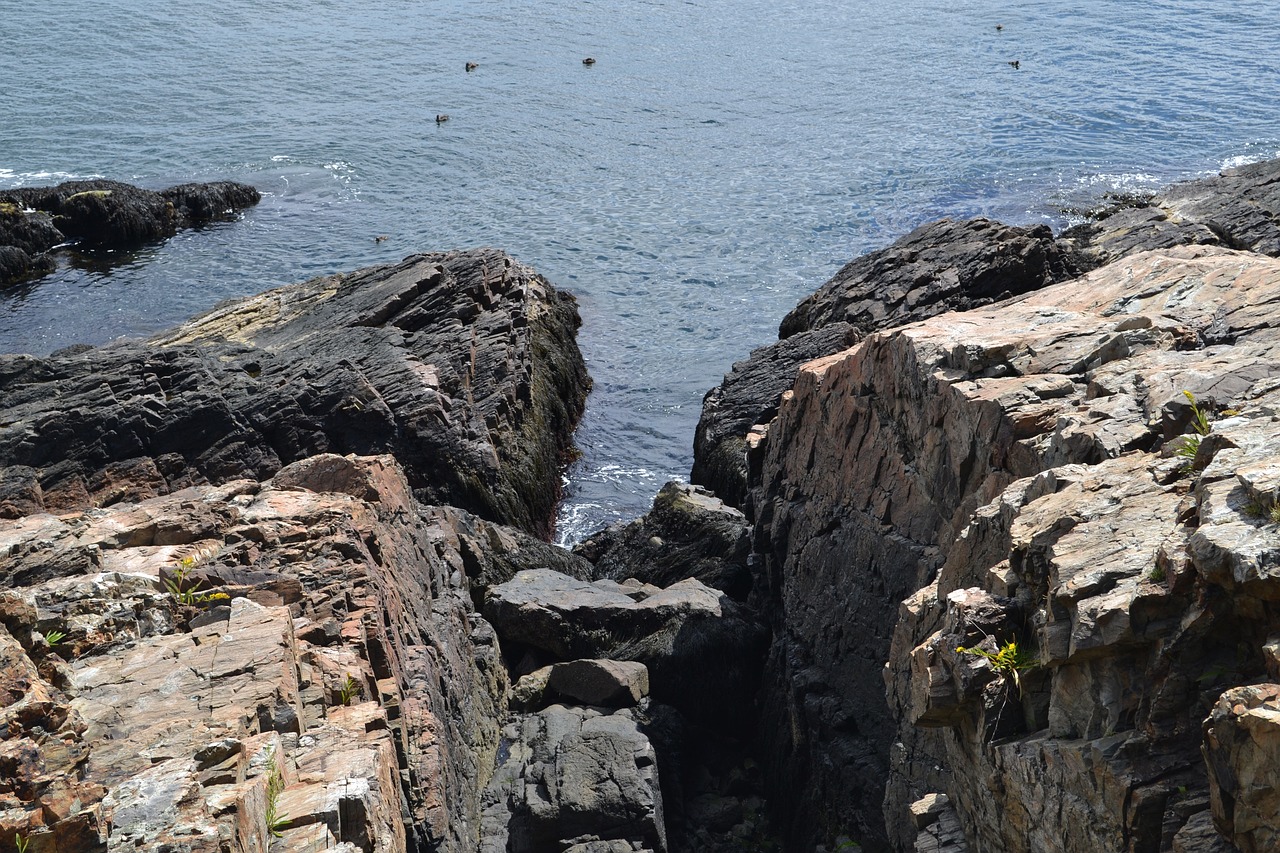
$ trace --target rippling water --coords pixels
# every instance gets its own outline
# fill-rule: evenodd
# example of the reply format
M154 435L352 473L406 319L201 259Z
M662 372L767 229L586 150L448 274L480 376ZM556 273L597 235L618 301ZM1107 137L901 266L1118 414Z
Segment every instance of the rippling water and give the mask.
M224 177L252 182L267 195L240 221L185 234L106 269L83 263L0 295L0 351L48 352L63 346L149 332L226 298L324 273L397 259L413 251L500 245L579 296L585 321L580 340L597 383L578 439L586 454L571 470L560 533L568 539L644 510L662 481L687 475L701 396L738 357L774 338L780 316L845 262L931 218L985 213L1010 221L1060 223L1108 190L1139 189L1280 153L1280 3L1079 1L1071 5L907 0L901 3L690 0L527 2L248 0L32 4L0 0L7 47L0 55L0 186L46 184L72 176L100 175L154 187Z

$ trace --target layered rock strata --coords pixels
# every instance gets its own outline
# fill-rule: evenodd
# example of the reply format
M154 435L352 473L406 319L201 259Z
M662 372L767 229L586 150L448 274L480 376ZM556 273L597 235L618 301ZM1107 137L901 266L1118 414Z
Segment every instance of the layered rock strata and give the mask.
M152 340L66 350L48 357L1 356L0 376L6 406L0 416L0 516L67 511L162 495L190 485L269 477L283 465L318 453L395 454L423 502L453 505L548 538L559 490L559 469L590 385L574 336L579 322L575 301L522 264L493 249L414 256L398 264L317 279L224 304Z
M497 746L506 680L493 631L473 614L461 556L442 547L419 512L402 471L392 458L320 457L287 466L274 481L199 486L126 505L56 515L32 514L0 530L0 553L7 583L1 641L8 661L4 715L9 721L2 836L26 838L35 852L62 849L312 850L344 846L359 850L475 849L480 817L475 791L488 779Z
M110 180L71 181L50 188L22 188L0 191L0 286L24 277L52 272L54 265L50 252L63 244L76 243L87 248L126 249L174 235L178 229L198 226L234 216L238 211L259 203L261 194L250 185L228 181L180 185L157 192Z
M1270 585L1280 551L1273 521L1276 423L1280 390L1280 263L1251 253L1196 247L1138 254L1080 279L975 311L945 315L867 338L855 348L805 365L763 438L756 546L764 560L764 594L777 620L765 683L765 738L780 812L793 816L790 840L799 849L848 830L871 848L913 849L917 837L908 806L931 794L946 794L971 850L1167 850L1201 830L1212 799L1214 825L1241 849L1262 849L1249 833L1280 817L1237 783L1260 758L1231 733L1205 742L1200 727L1224 688L1266 677L1267 643L1278 625ZM1225 718L1265 719L1271 699L1229 705L1213 732L1230 730ZM1185 455L1192 405L1216 418ZM1211 788L1201 744L1225 766ZM891 710L875 696L885 660ZM891 766L883 824L879 808Z

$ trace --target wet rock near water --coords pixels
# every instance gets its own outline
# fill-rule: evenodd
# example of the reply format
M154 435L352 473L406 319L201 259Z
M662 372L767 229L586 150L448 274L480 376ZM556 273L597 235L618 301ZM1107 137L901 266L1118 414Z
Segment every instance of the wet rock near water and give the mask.
M574 336L579 322L575 302L528 268L492 249L416 256L394 265L323 278L227 303L149 341L129 341L46 357L0 356L0 384L6 404L0 416L0 506L15 502L60 512L161 495L193 484L268 477L290 462L320 453L396 453L423 502L452 505L548 538L559 490L559 471L590 385Z
M597 533L575 546L574 553L592 563L594 577L620 581L632 578L661 588L692 577L740 602L747 600L751 587L751 575L748 567L749 527L741 512L726 505L705 489L671 481L660 490L649 513L633 522L615 525Z
M172 236L178 229L194 227L233 216L239 211L258 203L261 194L250 185L228 181L181 185L157 192L110 180L69 181L52 188L20 188L0 191L0 286L24 277L51 272L54 264L48 253L57 246L74 242L86 248L126 249Z

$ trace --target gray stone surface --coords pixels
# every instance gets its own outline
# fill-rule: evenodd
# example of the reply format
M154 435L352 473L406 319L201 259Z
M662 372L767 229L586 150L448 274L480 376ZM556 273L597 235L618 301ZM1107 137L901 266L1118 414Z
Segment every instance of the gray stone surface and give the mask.
M667 848L656 752L631 710L606 714L594 709L553 705L541 711L519 717L505 727L498 767L485 794L481 853L537 853L583 849L606 851L644 849L664 852Z
M604 579L590 584L550 570L520 571L512 580L492 588L482 612L497 630L507 654L522 647L540 656L543 663L588 658L635 661L647 665L653 699L676 707L692 721L734 734L750 729L760 661L766 638L764 629L747 609L696 580L684 580L665 589L628 587Z
M649 694L649 679L647 667L640 662L591 659L581 659L551 665L547 686L556 694L565 700L594 706L631 707Z

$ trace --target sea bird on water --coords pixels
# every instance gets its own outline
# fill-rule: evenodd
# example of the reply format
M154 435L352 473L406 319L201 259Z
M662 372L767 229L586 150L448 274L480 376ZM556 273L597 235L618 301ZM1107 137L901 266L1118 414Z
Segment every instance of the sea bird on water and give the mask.
M1020 67L1020 61L1018 60L1008 61L1008 64L1017 71Z
M446 114L440 113L442 114L437 114L435 120L437 124L441 124L448 121L450 117Z
M470 72L474 70L478 67L478 63L469 61L465 63L465 68L466 72Z
M587 57L582 60L583 64L588 66L593 65L597 62L593 57Z

